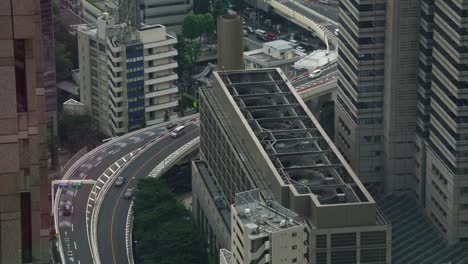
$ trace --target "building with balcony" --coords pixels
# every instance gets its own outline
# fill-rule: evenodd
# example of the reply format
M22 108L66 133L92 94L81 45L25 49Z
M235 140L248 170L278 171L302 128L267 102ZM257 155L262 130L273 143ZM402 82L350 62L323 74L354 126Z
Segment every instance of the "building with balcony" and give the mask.
M123 24L116 24L108 13L102 13L98 19L96 27L83 25L78 28L78 36L80 67L80 101L87 106L88 111L98 124L101 131L110 136L121 135L146 126L155 124L175 118L174 108L178 105L178 89L175 83L177 76L175 70L178 66L174 58L178 54L174 47L178 40L166 33L166 28L161 25L143 27L137 30L127 27Z
M200 89L200 156L207 170L195 170L195 177L210 180L198 181L198 186L194 186L193 202L195 218L208 234L213 247L228 249L235 257L243 255L240 259L247 260L245 253L236 252L231 243L226 246L226 239L218 226L229 226L231 241L237 239L239 247L247 238L232 238L238 232L247 232L245 227L232 231L233 226L241 221L244 226L253 220L236 219L247 210L237 208L236 194L259 188L259 200L271 207L277 203L295 213L293 219L302 225L307 238L305 242L304 261L299 263L391 263L391 240L390 227L377 208L376 203L301 99L281 70L276 69L213 72L213 86ZM231 209L230 221L220 221L219 217L226 208ZM204 192L196 192L197 187L204 191L210 186L214 186L212 196ZM263 222L271 220L262 216L254 222L260 228ZM269 212L260 205L246 213L253 215L255 210ZM288 264L295 258L292 253L288 257ZM266 257L267 251L264 256L256 255L251 257ZM283 211L282 215L292 215ZM244 244L246 248L252 247Z
M270 68L279 67L284 72L288 72L291 66L298 61L306 56L306 54L295 49L288 41L282 40L273 41L264 43L261 49L258 49L244 52L244 63L245 69L249 69Z

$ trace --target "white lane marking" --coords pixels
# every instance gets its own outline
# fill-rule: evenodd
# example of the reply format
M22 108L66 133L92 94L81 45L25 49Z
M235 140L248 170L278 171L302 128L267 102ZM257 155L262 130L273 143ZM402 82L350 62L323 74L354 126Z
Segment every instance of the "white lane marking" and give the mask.
M94 202L95 200L93 198L89 197L90 200Z
M104 184L106 183L100 179L98 179L98 181ZM96 184L96 186L97 186L97 185Z
M103 189L97 185L95 187L100 190Z
M79 263L77 264L81 264L80 260L76 261Z
M75 191L74 195L72 196L75 197L76 197L78 191Z
M117 163L114 164L119 168L122 167Z
M74 206L72 206L71 209L71 214L73 214L74 208Z
M111 177L106 174L104 172L103 175L104 176L107 178L109 178Z
M74 243L75 250L77 250L77 246L75 240Z
M72 232L74 232L74 224L72 222L71 227Z
M93 166L97 167L101 162L102 164L102 160L99 161Z
M92 205L91 204L87 204L88 207L92 207Z
M127 158L126 160L124 156L122 159L125 163L127 160Z
M113 168L108 168L112 173L116 172L113 170L111 169Z

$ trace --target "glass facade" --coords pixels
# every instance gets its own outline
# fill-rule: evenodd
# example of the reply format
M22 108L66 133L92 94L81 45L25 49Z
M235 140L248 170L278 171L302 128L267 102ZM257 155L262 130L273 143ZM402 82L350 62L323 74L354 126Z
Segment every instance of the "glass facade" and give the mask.
M144 84L144 78L143 45L140 43L126 46L126 64L127 72L126 76L127 80L127 88L128 110L128 131L133 131L141 128L145 126L145 107Z

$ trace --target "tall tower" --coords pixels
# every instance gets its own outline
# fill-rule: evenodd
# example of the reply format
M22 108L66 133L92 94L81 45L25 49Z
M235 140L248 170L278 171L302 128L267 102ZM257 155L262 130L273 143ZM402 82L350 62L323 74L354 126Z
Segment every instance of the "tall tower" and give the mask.
M47 140L46 133L47 121L45 111L45 92L43 78L43 65L41 27L41 10L40 1L3 0L0 5L0 14L2 38L0 42L0 76L1 81L0 96L0 154L2 158L0 162L0 263L46 263L49 258L49 247L50 209L48 203L47 152Z
M238 15L233 15L227 14L218 17L217 29L218 47L218 64L222 70L236 70L243 69L243 47L242 24L242 18Z
M425 165L425 175L420 176L425 181L425 199L426 209L431 219L449 241L468 241L468 106L468 32L468 25L466 21L468 17L468 1L440 0L435 0L433 7L434 13L433 28L432 59L429 108L429 119L427 120L424 115L420 115L419 124L428 124L429 134L426 141L427 147ZM427 97L420 97L420 105L427 106ZM421 58L426 59L426 54L421 54ZM424 139L425 133L421 133Z

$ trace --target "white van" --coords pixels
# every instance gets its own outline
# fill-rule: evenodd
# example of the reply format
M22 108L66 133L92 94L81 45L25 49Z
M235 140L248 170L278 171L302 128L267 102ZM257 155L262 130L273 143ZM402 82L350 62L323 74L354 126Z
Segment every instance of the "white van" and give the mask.
M311 73L310 73L309 77L312 78L317 78L321 76L321 71L322 70L319 69L315 70Z
M174 138L178 137L180 135L184 134L184 128L186 127L182 126L179 126L175 128L170 134L171 137Z

